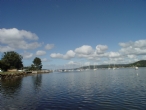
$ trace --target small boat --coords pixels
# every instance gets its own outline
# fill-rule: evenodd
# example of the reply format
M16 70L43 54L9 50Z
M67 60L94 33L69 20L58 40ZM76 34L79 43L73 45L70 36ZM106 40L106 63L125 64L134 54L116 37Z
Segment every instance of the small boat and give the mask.
M93 68L94 71L97 70L95 66L95 63L94 66L94 70Z
M138 70L138 67L135 67L135 70Z
M110 67L110 65L109 63L108 70L112 69Z
M116 68L114 63L114 65L113 70L117 69Z

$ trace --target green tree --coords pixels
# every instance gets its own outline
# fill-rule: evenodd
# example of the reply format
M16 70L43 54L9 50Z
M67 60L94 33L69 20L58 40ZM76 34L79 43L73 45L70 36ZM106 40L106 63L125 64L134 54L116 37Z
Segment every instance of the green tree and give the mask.
M0 62L0 68L5 71L7 71L9 69L21 69L23 66L22 59L24 58L16 52L12 51L8 51L10 52L4 52L4 55L3 53L2 58Z
M36 70L41 70L42 68L42 63L40 58L36 57L33 61L33 65L35 66Z

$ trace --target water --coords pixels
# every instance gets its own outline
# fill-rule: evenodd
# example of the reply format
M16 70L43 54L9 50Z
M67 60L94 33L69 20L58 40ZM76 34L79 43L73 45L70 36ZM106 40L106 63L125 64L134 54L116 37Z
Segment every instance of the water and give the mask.
M142 110L146 109L146 68L140 68L139 70L129 69L105 70L99 69L95 71L93 70L77 72L52 73L46 74L41 74L30 76L9 80L0 80L0 110L44 110L72 110L95 110L99 109L104 110L122 110L126 110L137 109Z

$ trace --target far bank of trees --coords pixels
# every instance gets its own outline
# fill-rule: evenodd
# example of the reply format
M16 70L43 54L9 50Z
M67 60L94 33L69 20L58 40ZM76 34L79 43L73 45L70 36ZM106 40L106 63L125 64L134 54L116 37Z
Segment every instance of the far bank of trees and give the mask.
M22 59L23 59L22 55L18 54L19 53L12 51L8 51L10 52L4 52L0 61L0 69L4 71L7 71L9 69L19 69L17 70L27 68L29 70L41 70L42 68L42 64L41 59L37 57L35 59L34 57L33 64L32 63L30 67L24 67L23 64Z

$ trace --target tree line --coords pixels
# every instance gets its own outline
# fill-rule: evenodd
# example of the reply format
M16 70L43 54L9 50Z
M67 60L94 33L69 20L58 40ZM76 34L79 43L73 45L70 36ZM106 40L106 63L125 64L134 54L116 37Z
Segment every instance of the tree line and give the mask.
M4 52L2 55L0 62L0 69L4 71L7 71L9 69L14 69L21 70L19 69L23 70L21 69L34 70L41 70L43 65L42 66L42 62L40 58L36 57L34 58L33 62L34 63L30 65L32 66L24 67L23 65L23 61L22 63L23 56L14 51L10 51L8 52Z

